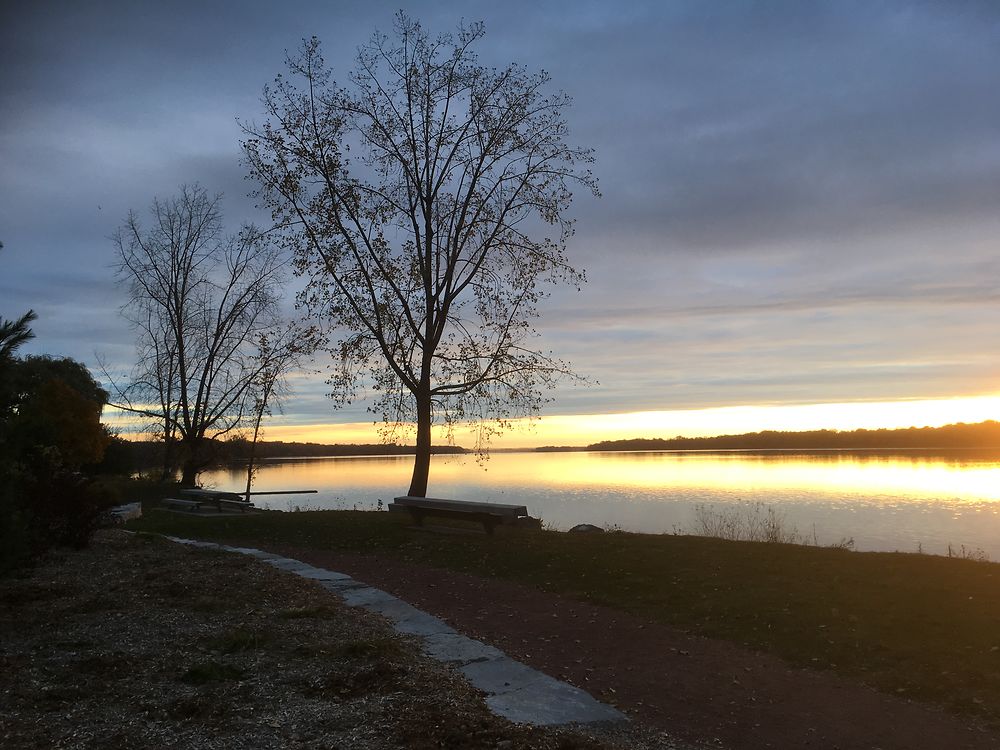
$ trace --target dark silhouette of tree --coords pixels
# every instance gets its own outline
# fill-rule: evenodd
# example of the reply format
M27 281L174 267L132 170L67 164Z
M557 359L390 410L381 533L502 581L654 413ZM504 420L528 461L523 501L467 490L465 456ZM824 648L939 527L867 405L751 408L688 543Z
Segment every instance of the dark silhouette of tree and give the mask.
M12 359L4 364L6 393L9 397L8 408L0 414L0 572L53 545L84 546L97 526L100 515L114 500L113 495L88 475L103 456L110 437L100 419L107 394L94 380L85 366L73 359L32 356L21 359Z
M360 51L347 88L333 83L315 38L304 43L299 56L287 60L291 77L278 77L262 96L268 119L262 126L247 126L244 147L251 175L261 183L260 198L271 209L310 284L299 300L316 324L315 333L337 362L331 378L337 400L348 402L362 385L376 393L376 406L387 425L416 422L416 456L409 495L426 495L433 423L477 422L480 448L512 418L536 415L555 379L570 372L566 364L533 347L532 321L549 282L579 285L584 277L568 263L564 248L572 227L565 214L575 184L597 193L594 177L580 166L592 162L591 152L566 144L565 94L547 92L550 76L512 64L499 70L479 64L472 48L485 32L479 23L433 38L415 21L399 13L392 36L377 34Z
M181 464L183 485L194 485L198 472L211 462L212 438L219 438L240 427L254 404L261 373L273 366L274 351L264 352L258 344L281 328L277 307L282 266L278 250L254 227L246 226L235 236L224 236L219 206L220 196L209 197L204 188L182 186L179 195L166 201L154 200L151 208L152 224L147 230L132 212L114 237L120 259L120 276L128 284L129 298L123 309L137 333L137 365L129 384L118 389L122 408L152 418L163 440L166 472Z
M43 356L29 356L12 364L10 379L14 411L7 422L6 447L19 455L36 457L43 452L50 453L46 460L71 471L100 462L110 437L100 419L108 394L93 378L84 365L72 359Z
M34 336L29 326L36 316L31 310L13 322L0 318L0 573L55 544L85 545L96 527L102 511L114 501L110 493L80 471L101 461L110 437L99 419L107 396L83 364L69 359L35 356L22 359L15 356L17 349Z

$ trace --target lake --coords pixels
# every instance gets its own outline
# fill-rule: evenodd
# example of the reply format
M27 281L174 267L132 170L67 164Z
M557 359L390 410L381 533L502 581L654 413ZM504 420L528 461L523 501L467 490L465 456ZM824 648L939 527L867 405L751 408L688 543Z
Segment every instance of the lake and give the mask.
M473 456L433 456L428 496L523 505L552 528L565 529L579 523L650 533L683 533L695 529L698 505L729 509L742 501L772 505L797 532L826 545L853 537L856 549L946 554L948 549L984 550L993 560L1000 560L1000 451L901 452L684 451L649 452L495 453L481 466ZM412 467L412 456L284 459L262 462L253 490L317 489L319 494L255 498L256 505L276 509L374 509L406 491ZM245 486L245 468L236 466L204 473L204 486L241 492Z

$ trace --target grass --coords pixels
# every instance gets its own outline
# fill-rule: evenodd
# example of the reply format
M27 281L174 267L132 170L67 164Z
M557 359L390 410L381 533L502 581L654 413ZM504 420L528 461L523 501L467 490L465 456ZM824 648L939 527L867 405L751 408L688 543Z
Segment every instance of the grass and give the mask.
M1000 565L975 560L900 553L863 553L796 545L725 540L688 536L614 533L578 534L498 528L497 535L439 535L412 531L387 513L325 511L224 518L195 518L155 511L131 525L135 529L262 547L292 546L394 556L402 560L517 581L550 591L623 610L695 633L720 638L779 655L799 665L837 671L890 693L920 699L1000 724Z

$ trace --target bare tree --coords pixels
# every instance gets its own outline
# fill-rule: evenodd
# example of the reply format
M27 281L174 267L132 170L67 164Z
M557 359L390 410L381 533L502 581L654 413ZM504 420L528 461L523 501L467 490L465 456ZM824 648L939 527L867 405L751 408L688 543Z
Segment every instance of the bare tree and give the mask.
M459 28L455 35L428 36L418 23L399 13L392 37L377 34L361 49L348 88L334 85L315 38L304 43L299 55L288 60L291 77L278 77L262 96L269 119L261 126L247 126L244 146L249 169L261 185L260 196L286 230L286 241L296 251L297 269L310 280L301 300L338 365L331 379L337 397L349 401L362 385L375 391L385 422L416 421L416 457L409 495L426 495L433 423L478 422L481 447L512 418L536 415L556 377L570 373L566 364L532 347L537 303L547 295L544 282L582 283L584 277L568 263L564 249L572 228L565 216L574 182L596 193L595 178L577 165L592 163L591 152L565 144L567 96L546 93L549 77L512 64L500 70L480 66L471 47L485 34L481 23ZM544 237L547 225L557 229L555 238ZM348 151L361 155L356 166L348 157Z
M210 463L209 442L241 426L258 397L262 373L273 367L277 352L261 345L280 324L277 313L278 287L282 267L278 250L252 226L246 226L235 236L224 236L219 208L220 196L209 197L204 188L182 186L179 195L166 201L154 200L151 209L152 225L145 229L133 212L113 237L119 254L119 272L130 294L123 310L137 332L137 365L128 385L119 389L121 408L151 418L158 426L165 444L165 472L180 463L184 485L194 485L198 472Z

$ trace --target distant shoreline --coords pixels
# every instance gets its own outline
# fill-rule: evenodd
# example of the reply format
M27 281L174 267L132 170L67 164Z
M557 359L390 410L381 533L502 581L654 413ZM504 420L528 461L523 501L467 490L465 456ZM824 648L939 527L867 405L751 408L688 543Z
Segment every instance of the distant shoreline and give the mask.
M712 448L632 449L596 449L585 446L577 446L534 448L528 447L491 449L490 453L508 455L516 454L541 455L553 453L585 453L684 454L688 455L703 454L738 454L747 456L780 454L789 456L825 454L838 455L860 454L872 456L883 455L941 455L966 454L979 452L1000 454L1000 445L993 446L949 447L934 446L930 447L830 448ZM412 452L385 452L381 453L353 454L341 453L256 457L255 462L262 463L321 460L326 459L374 459L405 458L412 456ZM444 455L474 456L476 452L469 450L435 454ZM239 465L245 464L246 458L232 458L225 463Z
M597 451L743 450L798 450L821 451L846 450L936 450L1000 448L1000 422L990 420L973 424L958 423L939 427L915 427L896 429L861 429L850 431L826 430L798 431L768 431L708 437L642 438L599 442L588 445L582 450ZM547 446L535 450L543 452L577 449L557 446Z
M769 431L707 437L641 438L598 442L581 446L549 446L490 449L496 453L616 452L702 452L733 451L753 452L792 451L808 452L1000 450L1000 422L989 420L972 424L960 423L936 427L916 427L897 429L820 430L795 432ZM415 447L395 444L326 444L306 442L260 441L253 450L255 460L350 457L404 456L413 455ZM250 457L250 442L242 440L218 442L219 463L244 461ZM467 455L475 452L461 446L438 445L432 448L432 453L442 455ZM150 441L131 441L131 446L138 452L151 452L163 444Z

